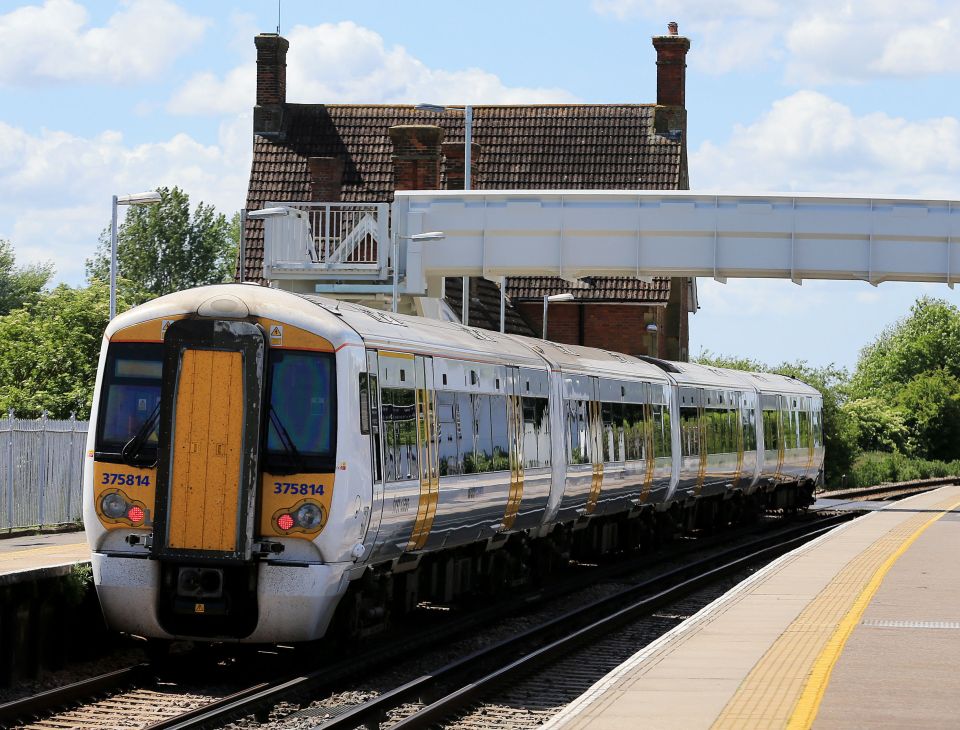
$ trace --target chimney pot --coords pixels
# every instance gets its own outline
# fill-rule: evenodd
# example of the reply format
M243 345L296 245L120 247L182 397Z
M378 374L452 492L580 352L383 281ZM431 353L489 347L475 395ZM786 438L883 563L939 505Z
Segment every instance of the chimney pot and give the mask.
M678 25L676 21L672 21L668 23L668 31L669 35L674 36L678 36Z

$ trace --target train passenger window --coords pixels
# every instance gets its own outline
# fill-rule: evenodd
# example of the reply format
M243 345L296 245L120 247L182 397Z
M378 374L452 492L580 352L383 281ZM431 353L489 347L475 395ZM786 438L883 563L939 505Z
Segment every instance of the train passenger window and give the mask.
M474 402L470 393L456 393L457 411L457 416L459 420L459 432L461 436L459 452L461 467L461 473L466 474L476 473L477 465L475 457L476 426L474 412Z
M822 417L822 410L819 404L815 404L812 414L813 422L813 427L814 447L819 448L823 446Z
M475 436L474 449L474 472L488 472L493 470L493 448L491 414L491 396L484 394L472 394L474 413Z
M122 449L150 420L154 423L140 450L140 460L147 464L155 461L158 436L157 428L161 386L162 356L162 343L112 343L109 347L101 397L96 447L99 456L119 459Z
M777 450L781 447L780 438L780 431L778 427L778 411L764 409L762 415L765 450L772 451Z
M414 389L383 388L381 392L381 403L383 426L385 433L385 472L387 481L401 481L418 478L419 474L418 463L416 395Z
M459 446L461 437L458 419L456 413L456 394L446 391L438 391L437 396L438 440L439 472L441 476L462 474L463 466L459 451Z
M756 410L753 408L744 408L741 413L743 438L743 448L745 452L755 451L757 448L756 425Z
M335 369L333 355L322 353L277 350L270 353L269 398L266 450L266 469L271 470L292 470L306 472L332 471L334 464L334 441L336 412L334 379Z
M667 405L655 404L652 406L653 430L653 443L654 455L656 458L663 457L670 457L672 452L671 434L670 425L670 414Z
M629 460L641 460L645 458L644 427L644 405L633 403L622 404L622 419L624 439L624 459Z
M492 454L491 471L509 470L510 466L509 460L510 444L509 426L506 397L501 395L489 396L490 406L492 437Z
M601 407L603 455L603 462L618 462L624 459L623 438L623 403L602 403Z
M567 451L569 464L588 464L592 462L591 439L589 421L589 401L581 400L567 400L566 404L567 414Z
M524 467L529 468L546 467L551 465L551 450L548 399L544 398L524 397L522 401L523 415L523 451Z
M810 414L807 410L797 411L797 413L799 420L799 448L809 448L811 444Z
M683 456L699 456L701 452L700 425L700 420L697 406L681 406L680 414L681 452Z

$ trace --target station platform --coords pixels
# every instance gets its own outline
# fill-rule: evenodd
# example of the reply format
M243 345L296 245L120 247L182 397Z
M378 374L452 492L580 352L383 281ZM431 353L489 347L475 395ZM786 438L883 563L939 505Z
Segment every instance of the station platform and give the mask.
M41 534L19 537L13 537L0 540L0 586L42 579L66 574L78 563L88 562L91 558L84 531L61 533Z
M893 728L956 727L960 721L960 559L960 486L947 486L884 506L845 524L773 562L645 648L593 686L545 725L553 730L648 728Z

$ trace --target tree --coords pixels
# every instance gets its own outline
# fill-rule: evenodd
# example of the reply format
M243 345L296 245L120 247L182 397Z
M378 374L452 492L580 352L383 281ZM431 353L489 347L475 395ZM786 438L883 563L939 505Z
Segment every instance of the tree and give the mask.
M857 442L861 450L890 452L897 451L909 453L911 449L911 433L906 423L902 412L884 399L872 397L848 401L842 407L844 411L854 422L857 432Z
M238 225L233 226L223 214L216 213L213 207L201 202L191 214L188 194L177 188L158 188L162 199L159 204L148 206L131 206L118 233L118 289L132 305L152 298L187 288L233 280L236 264L236 254L239 237L239 216L233 216ZM88 281L109 282L110 260L110 228L101 233L99 246L94 258L86 262Z
M38 296L25 307L0 317L0 411L5 412L11 407L21 416L37 417L46 409L53 418L66 418L74 411L79 419L89 417L96 370L103 333L109 321L109 290L106 284L95 281L89 288L77 288L61 285L49 292Z
M960 380L947 372L945 367L918 374L895 395L895 403L902 414L910 433L910 452L918 457L948 461L960 458Z
M0 316L4 315L15 309L21 307L29 300L37 295L49 281L54 271L53 264L49 262L16 268L15 263L15 252L9 241L0 239Z
M943 300L923 296L913 304L909 315L884 330L876 340L862 350L851 383L851 395L856 398L875 397L893 398L898 391L918 375L943 368L953 377L960 378L960 309Z

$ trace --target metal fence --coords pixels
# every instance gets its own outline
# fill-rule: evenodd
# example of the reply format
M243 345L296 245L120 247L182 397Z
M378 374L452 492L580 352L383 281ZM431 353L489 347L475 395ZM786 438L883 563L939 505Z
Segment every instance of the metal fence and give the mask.
M11 528L64 523L79 519L81 515L81 493L84 453L89 421L79 421L72 417L67 420L55 420L44 417L30 420L18 419L11 414L0 420L0 528Z

